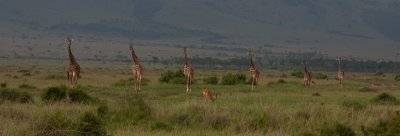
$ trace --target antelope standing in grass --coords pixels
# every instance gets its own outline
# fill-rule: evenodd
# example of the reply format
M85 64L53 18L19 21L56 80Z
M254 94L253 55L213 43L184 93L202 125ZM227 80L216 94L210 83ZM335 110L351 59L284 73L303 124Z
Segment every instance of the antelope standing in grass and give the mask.
M206 99L210 99L212 102L217 99L217 94L216 96L215 94L216 97L214 98L212 93L210 93L212 92L207 89L209 88L205 88L203 91L203 95Z

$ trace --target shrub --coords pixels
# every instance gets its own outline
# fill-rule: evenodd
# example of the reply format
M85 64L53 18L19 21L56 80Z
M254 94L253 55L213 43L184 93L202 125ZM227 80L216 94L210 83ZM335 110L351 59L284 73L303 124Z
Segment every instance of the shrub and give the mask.
M18 88L23 89L36 89L36 87L31 85L25 84L21 84L21 86L20 84Z
M27 92L23 92L19 98L19 100L18 101L22 103L33 103L34 101L32 96L30 96L32 95Z
M50 74L52 75L48 75L43 78L46 80L59 80L66 79L66 77L62 75L56 75Z
M295 72L291 72L291 76L293 76L299 78L303 78L304 76L303 72L297 71Z
M33 101L33 99L31 95L27 92L20 92L16 90L4 89L3 88L0 92L0 98L3 100L7 100L13 102L28 103L32 103Z
M104 103L103 103L97 108L97 112L98 116L103 117L104 117L108 114L109 110L108 106Z
M248 128L249 130L258 131L263 131L265 133L267 132L270 125L270 120L268 116L263 114L263 115L256 116L248 122Z
M191 105L191 106L185 109L180 110L172 115L169 119L169 121L173 124L175 124L181 127L191 127L199 125L199 122L203 122L204 120L203 116L205 113L205 108L201 106L197 105Z
M0 88L7 88L7 83L6 82L2 82L0 85Z
M361 110L366 108L366 106L356 101L343 101L341 105L346 108L350 108L356 110Z
M366 87L362 87L364 88L360 88L359 91L362 92L376 92L377 90L372 88Z
M86 93L80 89L78 88L74 88L76 89L71 89L68 94L69 98L70 98L71 102L78 103L91 103L96 101L96 99L90 96Z
M313 74L313 77L316 79L326 79L329 77L325 74L321 73L317 73Z
M236 74L228 73L224 75L223 75L221 83L223 85L234 85L242 83L246 83L246 76L243 74Z
M184 70L179 70L174 73L175 72L168 70L170 71L163 72L161 73L161 77L159 79L160 82L165 83L181 84L185 84L186 81L185 78L183 71Z
M171 126L164 122L156 121L154 121L150 123L150 129L153 130L160 130L171 131L173 128Z
M216 114L207 114L207 115L204 120L207 127L210 128L214 129L219 130L226 128L229 124L229 120L227 116L220 115Z
M131 77L132 78L125 79L121 79L112 85L114 87L123 87L134 86L135 82L133 78ZM142 86L143 86L147 85L150 81L149 79L143 78L141 82L142 82Z
M400 81L400 75L396 75L394 79L396 81Z
M354 136L355 134L353 130L347 126L343 125L344 124L337 123L333 125L328 125L325 123L321 129L320 131L320 135L323 136Z
M377 135L386 136L394 136L400 134L400 116L398 113L394 118L384 121L380 121L377 125L371 128L367 128L363 126L361 126L362 133L367 136L370 135L374 135L379 136Z
M146 120L150 119L151 111L150 107L146 104L140 95L135 94L132 98L127 99L127 100L117 112L116 110L115 116L112 120L112 121L128 123L133 125L139 122L139 121Z
M90 136L103 136L107 135L107 132L104 126L104 124L102 120L97 116L91 112L85 112L83 116L80 119L79 126L77 129L77 131L81 134L79 135Z
M51 87L46 89L42 95L42 100L47 101L45 102L58 101L65 99L67 95L67 88L65 86L61 86L59 87Z
M204 83L210 85L217 85L218 84L218 80L217 76L213 75L211 76L210 76L204 79Z
M377 76L384 76L384 73L382 72L378 72L374 75Z
M287 82L286 81L282 79L280 79L275 83L279 84L283 84Z
M397 104L397 100L396 97L390 94L386 93L382 93L372 99L372 102L379 104Z
M65 113L61 112L56 112L46 116L38 122L35 126L35 130L37 131L36 135L39 136L64 136L77 135L77 131L75 129L76 124L69 118L68 117Z

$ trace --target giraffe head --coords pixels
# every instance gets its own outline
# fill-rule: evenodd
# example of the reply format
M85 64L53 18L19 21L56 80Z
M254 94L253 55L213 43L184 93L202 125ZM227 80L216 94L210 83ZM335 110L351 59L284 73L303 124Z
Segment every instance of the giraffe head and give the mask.
M307 64L307 62L303 60L302 63L305 67Z
M184 47L183 49L185 54L187 51L187 47Z
M65 41L69 47L72 43L73 41L74 40L70 37L67 37L65 40Z
M253 52L251 48L248 49L249 56L252 56L252 52Z
M338 57L337 59L338 61L342 61L342 57Z
M130 51L135 51L133 50L134 44L132 43L130 43Z

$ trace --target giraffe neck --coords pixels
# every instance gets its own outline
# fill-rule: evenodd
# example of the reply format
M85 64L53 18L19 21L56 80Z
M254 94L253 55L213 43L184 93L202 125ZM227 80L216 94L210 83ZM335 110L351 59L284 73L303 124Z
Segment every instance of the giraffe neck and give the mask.
M132 60L135 64L139 65L138 57L136 55L134 50L132 48L131 50L131 54Z
M187 57L187 53L185 49L184 54L184 58L186 67L187 66L189 66L189 61Z
M255 69L256 67L255 63L253 59L252 53L250 51L249 53L249 57L251 65L251 67Z
M304 65L304 71L305 73L309 73L306 65Z
M76 64L76 61L73 55L71 50L71 46L69 45L68 45L68 51L71 65L72 64Z
M339 61L339 72L342 72L343 70L342 63L340 59Z

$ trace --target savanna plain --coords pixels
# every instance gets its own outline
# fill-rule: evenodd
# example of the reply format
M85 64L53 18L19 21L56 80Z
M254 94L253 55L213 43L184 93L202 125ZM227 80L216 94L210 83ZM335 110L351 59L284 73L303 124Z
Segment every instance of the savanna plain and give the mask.
M400 109L398 99L400 95L399 82L395 82L395 74L387 73L356 73L346 72L344 84L340 86L338 81L334 79L336 72L313 71L313 73L325 73L329 78L315 79L316 84L312 84L310 88L303 88L302 79L291 75L292 71L262 70L259 83L255 90L251 92L251 85L246 83L251 74L247 70L233 71L195 70L194 82L192 92L186 93L184 84L164 83L159 81L169 69L172 73L179 73L180 67L165 69L156 66L152 67L145 65L143 88L139 93L134 90L131 67L130 63L108 63L103 67L101 62L80 61L82 71L78 86L72 88L68 82L66 72L67 61L42 60L37 63L33 60L22 61L16 60L11 64L6 62L11 60L1 60L0 77L1 86L0 95L0 135L121 135L125 136L132 135L302 135L306 136L331 135L400 135ZM239 73L247 76L246 82L233 85L222 85L223 77L229 73ZM206 87L217 97L214 102L202 97L202 91ZM218 84L209 82L210 77L217 77ZM21 65L28 61L30 65Z

